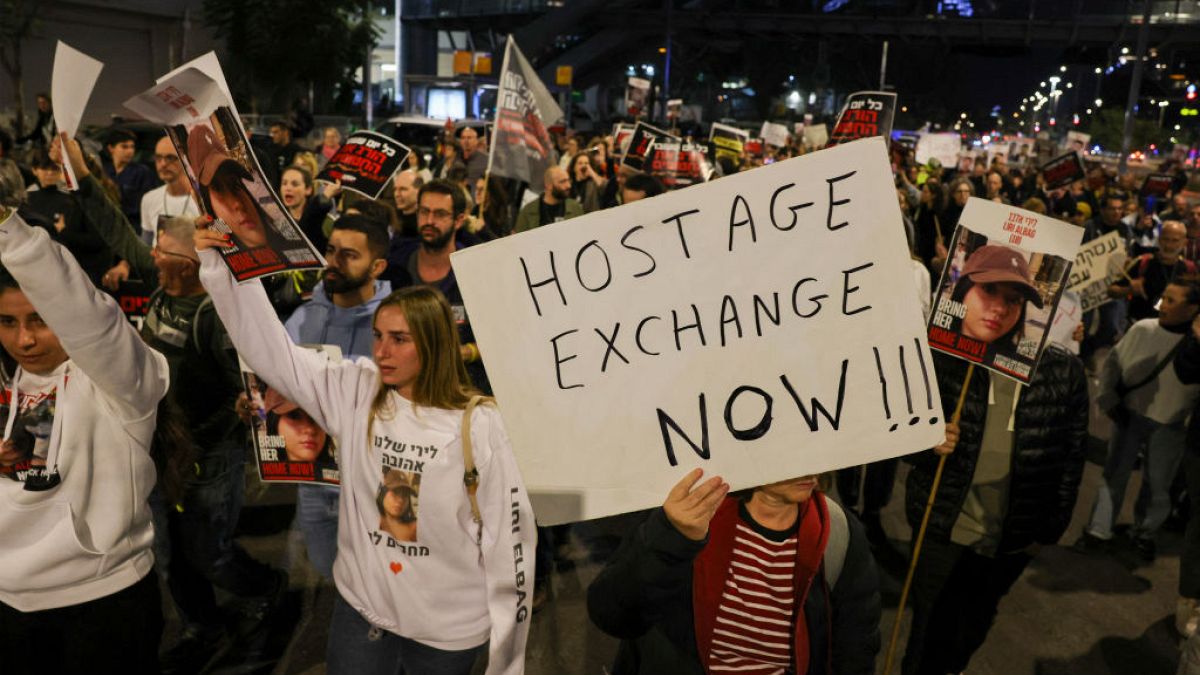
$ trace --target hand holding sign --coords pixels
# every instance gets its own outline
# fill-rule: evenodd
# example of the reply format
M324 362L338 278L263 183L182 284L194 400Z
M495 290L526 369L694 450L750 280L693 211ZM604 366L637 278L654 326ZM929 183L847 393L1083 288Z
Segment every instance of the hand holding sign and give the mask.
M703 469L697 468L687 474L672 489L663 505L664 512L671 523L681 534L694 541L702 541L707 536L709 524L720 504L729 491L730 486L717 475L693 489L703 474Z

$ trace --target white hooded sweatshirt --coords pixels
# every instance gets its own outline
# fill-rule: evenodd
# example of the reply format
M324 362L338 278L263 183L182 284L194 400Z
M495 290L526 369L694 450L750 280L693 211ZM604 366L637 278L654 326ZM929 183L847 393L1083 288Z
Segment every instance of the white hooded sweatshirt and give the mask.
M35 611L81 604L124 590L144 577L153 567L151 516L147 500L155 481L155 469L148 453L156 422L157 405L169 386L166 358L146 346L111 298L97 290L67 251L51 241L43 228L32 228L14 213L0 224L0 262L9 271L44 322L55 333L70 358L47 378L18 371L15 378L18 400L37 390L44 401L53 392L52 419L33 435L41 440L33 454L45 460L47 472L57 470L58 483L34 491L26 470L8 472L0 478L0 601L21 611ZM11 438L28 426L14 432L13 417L1 420ZM3 392L5 408L14 395L11 382Z
M531 616L535 531L533 514L501 418L492 407L480 407L473 412L471 435L480 480L477 495L484 527L480 546L465 487L461 434L463 411L417 407L393 391L388 398L389 414L377 415L368 438L368 421L373 399L380 385L378 369L369 358L330 363L325 357L294 345L278 320L259 281L237 285L216 251L201 251L201 278L242 359L275 389L309 413L338 442L342 485L334 579L341 596L372 625L442 650L466 650L490 640L488 675L524 673L524 651Z

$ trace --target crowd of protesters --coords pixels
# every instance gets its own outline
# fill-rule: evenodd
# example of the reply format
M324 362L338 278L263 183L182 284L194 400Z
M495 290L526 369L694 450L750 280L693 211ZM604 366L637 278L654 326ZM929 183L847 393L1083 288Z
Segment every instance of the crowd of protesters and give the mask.
M546 603L552 570L591 544L585 526L540 528L533 553L532 516L499 414L474 402L491 388L449 259L459 249L662 194L660 179L622 165L613 136L557 132L561 160L529 186L487 175L487 127L449 129L429 155L417 151L376 201L313 179L341 143L341 129L320 129L314 144L293 120L279 120L255 152L291 217L327 258L325 270L238 285L212 251L229 243L206 223L174 144L164 135L154 146L153 169L134 160L133 134L114 129L98 158L54 131L49 97L40 97L37 123L18 138L0 130L0 207L14 212L0 231L0 340L4 385L0 411L8 420L0 458L0 529L10 540L0 552L0 640L5 672L78 672L97 662L124 662L130 672L201 672L231 650L255 659L290 584L288 573L252 558L234 539L243 500L250 408L239 374L238 355L272 382L271 413L296 414L340 441L342 487L300 486L296 518L312 569L337 587L327 653L330 672L468 673L484 651L492 673L522 673L529 614ZM1185 638L1200 624L1200 498L1182 507L1173 485L1200 496L1200 280L1200 202L1189 200L1184 167L1165 166L1176 179L1165 199L1147 199L1133 174L1115 176L1099 163L1073 185L1048 190L1035 163L1009 167L1004 153L946 167L893 143L895 186L924 312L960 217L971 196L1008 204L1075 223L1088 240L1117 231L1130 258L1108 290L1111 301L1084 315L1071 339L1049 346L1028 385L983 371L963 383L966 363L935 353L934 366L946 412L962 399L962 415L935 449L826 476L803 476L733 494L720 478L692 472L669 491L661 508L634 516L617 549L583 551L606 565L588 590L587 614L599 628L621 640L614 673L872 673L881 647L878 558L894 546L881 521L902 460L908 463L904 508L915 534L938 472L942 476L912 587L913 618L902 663L905 674L962 672L985 640L1003 598L1041 548L1059 543L1070 522L1083 474L1092 376L1096 402L1113 426L1102 483L1077 551L1090 555L1111 555L1127 482L1140 459L1143 478L1127 543L1147 561L1156 556L1156 534L1177 510L1187 518L1176 625ZM389 471L365 444L371 429L455 439L465 410L478 431L455 441L459 458L426 473L423 487L402 471ZM415 570L397 585L386 555L359 538L378 522L393 546L425 532L439 540L439 568ZM797 144L714 163L714 179L814 150ZM134 282L150 294L143 324L136 331L109 298ZM162 649L161 581L183 627ZM332 365L297 346L335 344L347 359ZM63 187L65 164L79 180L77 192ZM505 593L520 598L514 620Z

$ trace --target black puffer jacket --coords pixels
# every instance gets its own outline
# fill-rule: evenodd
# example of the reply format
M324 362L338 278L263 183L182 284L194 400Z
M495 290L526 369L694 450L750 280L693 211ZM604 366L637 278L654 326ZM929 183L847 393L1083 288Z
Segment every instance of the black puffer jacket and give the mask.
M1009 502L998 552L1011 552L1035 543L1050 545L1056 543L1069 524L1077 496L1085 458L1089 403L1085 372L1079 359L1057 348L1047 348L1029 386L1020 388L1014 426L1014 447L1009 487ZM988 401L990 377L998 376L976 366L960 420L960 439L954 452L948 456L926 535L940 541L948 541L971 484L979 454ZM939 458L931 450L909 457L913 466L906 483L906 512L913 529L919 527ZM935 352L934 360L943 407L948 420L953 411L969 364Z
M1177 377L1185 384L1200 384L1200 342L1190 330L1174 359L1174 367ZM1187 433L1187 438L1185 446L1191 453L1200 454L1200 401L1198 401L1191 415Z

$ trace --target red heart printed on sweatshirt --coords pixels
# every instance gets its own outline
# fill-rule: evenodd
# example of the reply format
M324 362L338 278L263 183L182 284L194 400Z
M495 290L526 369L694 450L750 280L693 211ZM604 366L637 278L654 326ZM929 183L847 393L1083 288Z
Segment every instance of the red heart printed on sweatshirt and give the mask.
M400 562L391 562L389 566L393 574L397 574L402 571L403 567Z

